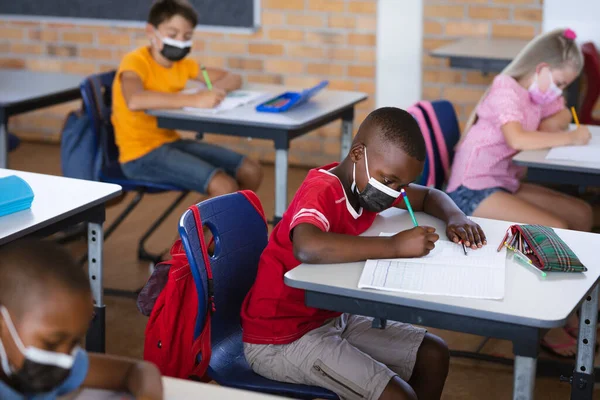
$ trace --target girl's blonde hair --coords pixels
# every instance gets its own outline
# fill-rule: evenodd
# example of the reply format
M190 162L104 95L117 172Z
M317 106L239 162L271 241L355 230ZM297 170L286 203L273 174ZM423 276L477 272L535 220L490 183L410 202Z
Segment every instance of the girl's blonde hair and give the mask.
M540 35L539 35L527 44L514 59L500 74L509 76L517 80L521 79L531 73L541 63L547 63L552 68L561 68L568 65L575 69L578 76L583 67L583 56L580 48L575 42L575 33L569 29L556 29ZM468 120L462 135L461 142L466 134L477 120L477 108L486 96L490 88L488 88L475 107Z

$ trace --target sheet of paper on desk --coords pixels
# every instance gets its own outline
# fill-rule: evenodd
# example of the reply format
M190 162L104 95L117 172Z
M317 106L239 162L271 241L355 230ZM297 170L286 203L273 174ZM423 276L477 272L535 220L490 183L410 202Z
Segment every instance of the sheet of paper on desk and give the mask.
M584 146L563 146L550 149L546 157L549 160L563 160L578 161L594 163L600 163L600 137L593 137L588 144Z
M266 94L262 92L241 90L236 90L228 93L223 101L215 108L206 108L184 107L185 110L202 113L214 114L234 109L241 106L251 103L261 98L266 96ZM183 92L189 92L193 91L189 89Z
M59 397L59 400L134 400L134 397L128 394L112 392L111 391L92 389L84 389L65 396Z
M463 247L447 240L437 240L435 249L428 255L422 258L375 260L367 260L358 284L358 288L365 288L410 293L486 299L503 299L505 290L505 272L506 250L496 251L497 249L489 245L477 250L467 249L468 256L464 256ZM390 236L390 233L382 233L381 236Z

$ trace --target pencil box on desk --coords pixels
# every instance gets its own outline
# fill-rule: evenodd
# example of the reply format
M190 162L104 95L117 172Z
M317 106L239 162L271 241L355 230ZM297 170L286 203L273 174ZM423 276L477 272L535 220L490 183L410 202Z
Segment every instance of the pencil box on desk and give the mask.
M581 262L569 246L557 235L553 229L545 226L537 225L512 225L507 233L507 237L511 237L509 245L518 243L520 239L524 241L530 251L526 255L532 262L537 267L543 271L572 272L584 272L588 270Z

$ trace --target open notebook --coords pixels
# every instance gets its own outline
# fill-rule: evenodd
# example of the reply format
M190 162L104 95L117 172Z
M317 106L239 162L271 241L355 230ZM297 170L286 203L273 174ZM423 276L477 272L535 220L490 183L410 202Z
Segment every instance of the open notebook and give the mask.
M253 102L266 96L266 93L262 92L243 90L235 90L227 94L225 98L217 107L211 108L206 108L184 107L185 110L201 113L215 114L237 108ZM195 89L189 89L184 91L188 93Z
M546 159L551 160L564 160L594 163L600 163L600 137L592 137L589 143L583 146L565 146L555 147L549 150Z
M467 249L466 257L461 246L446 240L437 240L435 249L428 255L423 258L367 260L358 284L358 288L363 288L410 293L486 299L503 299L505 289L505 268L506 252L504 248L498 253L494 247L489 245L477 250ZM391 236L391 234L382 232L381 236Z

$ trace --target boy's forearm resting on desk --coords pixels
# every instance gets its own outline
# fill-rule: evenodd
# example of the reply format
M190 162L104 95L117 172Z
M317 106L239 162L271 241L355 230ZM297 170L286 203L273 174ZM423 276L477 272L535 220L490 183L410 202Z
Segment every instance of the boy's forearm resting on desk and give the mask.
M542 120L538 129L543 132L559 132L567 130L572 120L572 114L568 109L564 109Z
M161 400L163 391L161 376L157 368L152 364L143 361L139 361L100 354L94 354L90 353L89 356L90 365L88 374L83 385L84 387L102 389L114 391L126 391L134 395L136 399L155 400Z

